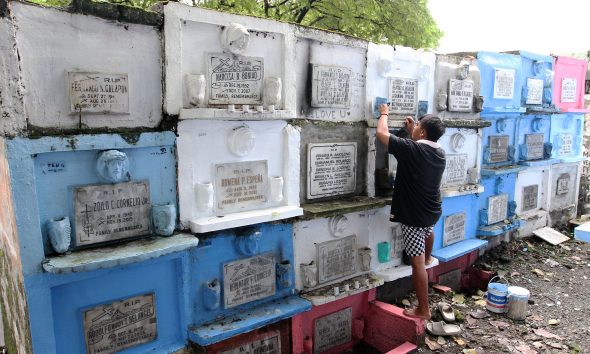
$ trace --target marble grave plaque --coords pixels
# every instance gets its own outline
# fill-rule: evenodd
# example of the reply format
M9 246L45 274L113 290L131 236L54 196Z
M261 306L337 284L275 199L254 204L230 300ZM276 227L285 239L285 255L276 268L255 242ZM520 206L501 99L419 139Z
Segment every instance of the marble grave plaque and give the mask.
M414 79L398 78L390 78L389 83L388 98L391 103L389 110L390 113L399 114L408 114L413 115L417 113L418 95L418 80Z
M559 155L566 155L571 153L572 152L573 144L573 138L572 134L567 134L563 133L565 134L560 134L559 139L560 139L559 146Z
M152 341L157 338L157 321L154 292L94 307L83 312L83 324L87 354L106 354L115 353L134 346Z
M264 71L264 59L260 57L248 57L225 53L207 54L208 65L209 87L209 104L251 104L258 105L262 104L262 98Z
M507 216L508 198L508 194L505 193L497 195L488 197L488 225L491 225L501 221L505 220Z
M467 162L468 154L450 154L446 156L446 166L443 175L443 181L442 185L461 185L466 183L467 175Z
M495 68L494 88L493 97L495 99L512 99L514 95L515 75L515 69L505 69Z
M324 197L354 193L356 189L356 142L351 142L347 143L319 144L308 144L308 155L307 198L312 199Z
M221 354L281 354L281 349L280 332L276 331L273 331L268 333L262 338L257 339L246 343L234 348L227 350L222 351Z
M70 112L73 113L85 112L90 113L104 113L125 114L129 114L129 83L127 74L108 74L92 72L67 72L68 79L70 103Z
M73 189L74 202L76 246L85 246L103 242L151 234L151 206L149 185L147 181L112 184L102 184L77 187Z
M223 264L223 292L225 308L229 308L274 295L276 290L275 259L273 253L268 253Z
M538 200L538 191L539 185L535 184L536 185L531 185L523 187L522 195L523 195L522 207L522 211L527 211L532 210L537 208Z
M526 104L536 104L534 105L542 104L543 90L543 79L527 78L527 89Z
M324 107L339 108L349 108L351 99L351 84L352 72L349 68L337 66L318 65L314 64L312 70L312 90L311 107L320 108Z
M568 173L563 173L558 177L557 182L556 195L564 195L568 193L569 191L570 178L570 174Z
M525 134L525 143L528 151L526 159L530 160L534 160L543 159L544 155L544 133L536 133L534 134Z
M561 101L567 103L571 103L576 102L576 98L577 80L574 78L563 78L562 80L561 93Z
M403 243L403 237L401 229L401 224L397 224L396 226L392 227L392 244L393 246L391 250L391 258L394 259L401 259L403 254L403 249L404 251L405 247Z
M258 207L264 206L268 200L268 169L266 160L253 161L219 164L215 165L215 188L217 205L217 209L223 213L248 210Z
M357 257L356 235L346 237L330 241L320 243L316 243L316 251L318 270L318 277L319 283L323 283L350 275L356 273Z
M466 80L450 79L449 81L448 110L454 112L471 112L473 104L474 84L473 80Z
M452 214L445 217L444 222L443 247L450 245L465 239L466 215L465 211L460 213Z
M319 318L315 319L314 324L314 336L313 340L314 344L314 353L322 353L334 347L350 342L352 339L352 307L347 307L347 308Z
M509 135L501 135L499 136L489 136L490 161L491 163L504 162L508 161L508 153Z

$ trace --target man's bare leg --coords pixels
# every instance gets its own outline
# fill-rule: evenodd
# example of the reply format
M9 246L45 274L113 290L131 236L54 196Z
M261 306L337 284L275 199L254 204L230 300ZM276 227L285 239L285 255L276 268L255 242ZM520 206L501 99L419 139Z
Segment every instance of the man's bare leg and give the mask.
M403 311L406 316L419 318L425 320L429 320L431 317L428 301L428 279L425 264L425 255L423 254L419 256L411 256L412 270L412 282L417 295L418 305L416 308Z
M434 239L434 232L432 231L425 239L425 265L427 266L431 264L434 260L432 256L431 255L433 247Z

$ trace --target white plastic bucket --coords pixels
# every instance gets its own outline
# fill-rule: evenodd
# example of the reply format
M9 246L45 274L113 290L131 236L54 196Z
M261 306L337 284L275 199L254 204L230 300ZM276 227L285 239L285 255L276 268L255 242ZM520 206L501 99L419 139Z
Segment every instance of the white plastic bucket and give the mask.
M490 311L496 313L502 313L506 312L508 299L508 283L504 284L499 282L493 282L494 279L499 278L500 282L502 280L507 281L502 278L498 276L492 278L488 284L487 298L486 303L486 308Z
M515 286L509 286L508 289L508 304L507 317L508 317L514 320L525 320L528 308L528 302L530 295L530 291L526 288Z

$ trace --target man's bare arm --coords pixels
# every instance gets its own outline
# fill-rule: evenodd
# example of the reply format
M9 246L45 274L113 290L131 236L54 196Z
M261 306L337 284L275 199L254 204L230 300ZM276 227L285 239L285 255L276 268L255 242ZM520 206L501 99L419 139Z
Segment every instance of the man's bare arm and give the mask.
M380 115L379 120L377 125L376 134L377 139L387 147L389 142L390 135L388 125L388 107L385 103L379 106L380 111Z

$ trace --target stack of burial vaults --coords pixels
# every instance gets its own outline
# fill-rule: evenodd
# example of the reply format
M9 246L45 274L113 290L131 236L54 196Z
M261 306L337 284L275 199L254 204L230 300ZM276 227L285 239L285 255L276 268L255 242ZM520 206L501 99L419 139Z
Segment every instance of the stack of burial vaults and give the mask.
M481 253L516 234L527 236L538 228L563 222L575 215L582 146L584 61L523 53L519 55L479 52L477 58L440 55L402 47L393 47L281 23L169 3L159 12L109 20L11 1L9 18L0 17L14 43L0 46L1 63L28 90L26 95L14 89L13 125L2 125L11 182L0 180L13 194L18 245L1 243L20 251L0 254L21 266L34 353L169 353L191 346L204 353L341 353L362 341L382 352L412 350L423 332L422 323L403 316L401 308L376 300L389 297L411 274L411 267L402 263L403 245L400 224L389 222L389 206L398 162L374 136L379 102L391 102L389 125L392 133L398 133L406 116L416 118L430 112L442 118L447 130L439 141L448 156L441 188L443 214L434 229L434 261L427 267L431 281L461 288L462 275ZM2 76L2 88L11 87Z

